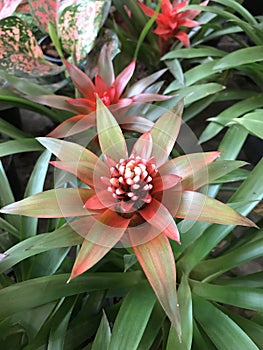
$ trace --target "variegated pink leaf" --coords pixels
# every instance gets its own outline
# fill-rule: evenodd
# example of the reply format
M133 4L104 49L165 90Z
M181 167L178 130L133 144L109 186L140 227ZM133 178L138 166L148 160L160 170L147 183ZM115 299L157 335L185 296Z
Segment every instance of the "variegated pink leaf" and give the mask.
M63 71L63 67L59 67L51 64L44 60L42 52L33 34L30 29L22 20L17 17L10 17L0 21L0 68L18 76L37 77L52 75L57 75Z
M106 18L110 7L110 0L79 0L64 9L59 17L58 25L59 33L61 38L63 49L70 54L75 53L76 55L77 61L84 59L93 47L98 33Z
M50 23L54 26L56 27L57 23L59 4L62 1L58 0L28 0L28 4L29 3L32 16L37 24L43 31L47 33L49 32L48 27L48 23Z

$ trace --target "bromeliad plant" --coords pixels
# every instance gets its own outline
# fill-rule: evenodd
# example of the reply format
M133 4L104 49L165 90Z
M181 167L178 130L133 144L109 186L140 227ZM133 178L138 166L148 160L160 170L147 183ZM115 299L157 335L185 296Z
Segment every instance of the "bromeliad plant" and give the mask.
M101 153L99 157L87 149L74 143L51 138L38 138L39 142L59 159L51 162L55 167L71 173L81 180L83 184L76 188L59 188L36 194L21 201L10 204L1 209L1 213L47 218L67 218L70 229L84 238L70 276L69 281L91 268L96 264L120 241L127 250L131 246L148 280L167 315L181 338L181 326L177 298L175 261L169 238L180 243L180 235L174 218L178 218L229 225L255 226L254 223L225 204L196 191L210 180L206 176L207 166L219 156L221 152L194 153L168 160L180 129L181 121L182 105L178 104L173 111L164 113L153 126L150 131L145 133L131 145L127 145L120 128L113 116L104 104L98 98L96 112L96 123Z
M76 66L66 61L63 61L71 78L81 97L71 98L67 96L55 95L25 96L38 103L59 109L66 110L77 114L61 123L58 127L51 132L48 136L61 138L72 135L86 130L95 125L95 114L91 112L96 110L96 100L97 96L101 99L103 103L113 111L117 112L116 117L120 125L125 125L126 129L135 130L141 132L152 126L152 122L139 116L127 115L127 110L134 105L142 104L154 101L164 101L172 97L156 93L160 90L163 83L155 81L164 74L166 69L160 70L136 82L126 89L135 71L136 61L134 60L115 77L114 69L111 56L111 49L110 45L105 44L101 51L97 67L97 73L93 82L88 75L83 72Z

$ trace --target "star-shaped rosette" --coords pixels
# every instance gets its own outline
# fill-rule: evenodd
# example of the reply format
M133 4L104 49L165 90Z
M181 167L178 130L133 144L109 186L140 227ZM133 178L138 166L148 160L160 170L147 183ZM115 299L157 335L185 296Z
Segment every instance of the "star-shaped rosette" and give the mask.
M76 188L58 188L39 193L15 203L8 205L1 209L2 213L23 215L46 218L66 217L73 230L84 238L81 248L77 256L71 273L70 280L88 270L104 257L118 243L132 248L145 274L165 312L180 335L180 323L176 292L176 269L174 257L169 240L176 240L180 245L180 235L174 218L184 218L221 224L254 226L254 223L231 208L217 200L195 191L208 182L208 178L204 176L206 167L219 156L220 152L195 153L169 159L181 126L182 104L178 104L173 110L165 112L155 123L149 132L143 134L131 144L124 138L121 128L107 107L98 98L96 112L96 123L101 155L97 156L89 150L78 144L53 138L42 137L37 140L59 159L50 163L54 166L74 175L83 185Z
M192 28L200 25L200 23L193 20L201 11L199 10L183 10L188 5L188 1L175 0L171 2L168 0L161 0L161 10L162 12L158 14L155 21L156 21L157 26L154 32L156 34L162 39L166 41L172 38L175 38L182 42L185 47L189 47L190 43L188 35L185 31L185 28ZM138 1L138 3L145 14L150 17L154 16L155 11L147 6L143 2ZM204 1L200 5L206 6L209 1Z
M173 96L167 96L157 93L162 86L162 82L156 82L168 69L162 69L148 76L137 81L128 88L127 87L134 74L136 63L135 59L115 77L114 69L111 57L111 52L107 45L104 45L102 49L99 57L97 73L93 81L89 76L73 64L65 60L64 63L74 85L79 93L80 97L70 98L68 96L56 95L27 96L28 98L38 103L59 109L65 110L74 113L75 115L67 119L59 125L47 135L49 137L62 138L82 132L96 125L96 120L95 113L90 113L96 110L96 98L99 97L105 105L109 107L114 114L119 124L126 128L134 131L143 132L153 126L151 121L136 115L127 115L128 108L135 104L137 105L155 101L163 101L171 98Z

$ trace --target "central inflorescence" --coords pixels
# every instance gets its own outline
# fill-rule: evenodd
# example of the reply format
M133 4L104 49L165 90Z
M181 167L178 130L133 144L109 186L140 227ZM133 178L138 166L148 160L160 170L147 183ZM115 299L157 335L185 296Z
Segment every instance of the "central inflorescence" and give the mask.
M110 172L111 176L110 181L110 185L107 190L111 192L113 197L122 203L122 208L129 210L133 208L138 209L151 202L152 198L151 193L153 188L152 179L156 176L157 172L155 161L155 157L148 160L142 159L141 157L132 155L126 160L122 159L114 166L110 168Z

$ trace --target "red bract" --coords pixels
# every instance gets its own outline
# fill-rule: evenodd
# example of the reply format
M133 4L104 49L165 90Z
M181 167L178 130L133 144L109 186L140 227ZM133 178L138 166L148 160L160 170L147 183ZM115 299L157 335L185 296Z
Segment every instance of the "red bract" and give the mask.
M76 113L76 115L68 119L51 132L48 136L59 138L66 137L85 130L95 125L95 113L90 113L96 110L96 98L99 97L103 102L107 106L112 110L119 111L117 118L120 125L125 124L126 128L140 132L143 132L151 127L152 123L144 118L133 116L126 117L125 113L126 109L134 103L146 103L154 101L162 101L171 98L171 96L166 96L154 93L160 89L160 84L156 85L152 85L166 70L165 68L136 82L125 91L126 88L135 70L135 61L133 61L115 78L114 70L109 50L106 44L102 49L99 59L98 66L98 73L95 77L94 82L83 72L76 66L64 60L66 68L69 73L74 84L83 97L71 99L65 96L50 95L34 96L29 96L30 99L42 104ZM139 127L143 124L143 128ZM75 129L76 123L78 125Z
M188 1L175 0L172 3L168 0L162 0L161 5L161 9L162 13L157 14L156 22L157 26L154 32L161 38L166 41L172 38L176 38L182 42L185 47L189 47L190 44L188 35L181 27L192 28L196 26L200 25L200 23L192 20L201 12L197 10L187 10L183 11L183 8L188 5ZM142 2L138 2L141 8L146 15L152 17L154 14L154 10L148 7L144 4ZM203 5L207 5L208 1L205 1L200 4Z
M11 204L1 209L1 213L18 214L39 217L71 217L69 224L75 232L79 233L84 239L73 268L70 279L74 278L89 269L101 259L120 241L125 245L132 246L138 260L167 315L180 333L180 324L176 293L176 271L173 253L169 242L169 238L180 243L180 237L174 217L224 224L254 226L252 222L228 206L195 190L208 182L208 178L205 174L205 168L219 156L221 152L196 153L182 156L169 160L168 158L179 132L181 122L182 104L178 105L173 112L166 112L158 120L151 129L134 142L129 153L122 131L114 117L100 99L97 104L96 121L99 142L102 155L99 157L87 149L74 143L51 138L38 138L40 143L60 159L51 162L54 166L77 176L87 186L78 188L60 188L37 194L16 203Z

